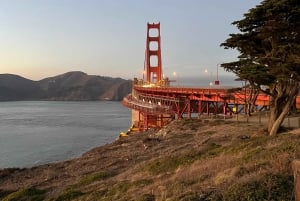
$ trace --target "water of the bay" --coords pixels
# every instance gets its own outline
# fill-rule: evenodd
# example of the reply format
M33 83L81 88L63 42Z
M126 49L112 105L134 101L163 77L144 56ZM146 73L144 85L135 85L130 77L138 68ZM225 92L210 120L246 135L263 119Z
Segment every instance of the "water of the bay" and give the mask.
M131 119L131 113L129 109L122 106L120 102L101 101L89 102L67 102L45 101L22 101L18 102L0 102L0 168L15 167L29 167L42 164L56 162L78 157L85 152L95 147L114 141L119 135L120 131L127 130L130 125Z

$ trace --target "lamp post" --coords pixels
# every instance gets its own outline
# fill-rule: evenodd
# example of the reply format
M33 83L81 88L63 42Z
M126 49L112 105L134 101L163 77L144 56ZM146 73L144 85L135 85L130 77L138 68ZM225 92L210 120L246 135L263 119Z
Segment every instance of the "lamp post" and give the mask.
M208 81L209 85L209 88L211 88L212 84L213 86L212 77L212 72L210 71L210 77L208 79L209 83ZM209 72L206 68L204 72L206 73L209 73Z
M217 64L217 79L215 81L215 85L219 85L220 83L218 76L218 68L220 65L221 64Z
M172 74L174 77L176 83L177 81L177 85L179 85L179 80L175 79L179 77L178 76L177 72L174 71Z

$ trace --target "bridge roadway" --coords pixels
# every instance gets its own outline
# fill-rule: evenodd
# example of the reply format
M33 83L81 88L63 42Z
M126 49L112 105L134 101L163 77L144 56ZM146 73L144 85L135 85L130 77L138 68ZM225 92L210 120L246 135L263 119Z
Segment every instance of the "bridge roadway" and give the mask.
M163 122L162 117L167 116L166 118L180 118L185 117L190 118L194 114L200 116L204 114L209 114L211 113L216 114L231 115L234 107L236 108L236 112L243 112L246 101L250 94L250 91L243 90L232 92L228 89L220 88L202 88L180 87L163 87L157 86L148 87L140 85L133 85L133 92L123 99L122 104L127 107L137 111L142 114L144 120L139 117L138 120L140 122L147 121L147 116L156 116L156 122L157 121ZM269 107L270 96L260 93L257 98L256 103L258 109ZM296 100L297 108L300 108L300 96L298 96ZM159 116L161 120L157 120ZM159 123L163 125L165 123ZM148 127L148 122L146 126Z

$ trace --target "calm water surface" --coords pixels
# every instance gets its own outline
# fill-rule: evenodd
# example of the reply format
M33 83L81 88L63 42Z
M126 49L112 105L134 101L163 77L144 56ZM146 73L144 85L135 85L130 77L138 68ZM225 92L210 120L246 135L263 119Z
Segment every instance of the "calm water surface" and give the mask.
M127 130L130 125L131 119L131 113L129 109L125 108L118 102L78 102L26 101L22 102L0 102L0 168L13 167L30 167L36 165L65 160L77 157L92 148L98 146L111 142L117 138L121 130Z

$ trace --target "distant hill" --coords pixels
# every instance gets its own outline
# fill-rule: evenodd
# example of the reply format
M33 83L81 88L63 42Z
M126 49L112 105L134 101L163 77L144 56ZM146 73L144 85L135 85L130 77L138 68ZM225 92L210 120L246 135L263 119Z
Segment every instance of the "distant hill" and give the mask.
M56 76L43 79L39 81L33 81L17 75L7 74L0 74L0 101L32 100L63 100L67 101L92 100L108 100L119 101L126 95L131 92L132 85L132 81L119 78L114 78L102 76L90 75L77 71L70 72Z

